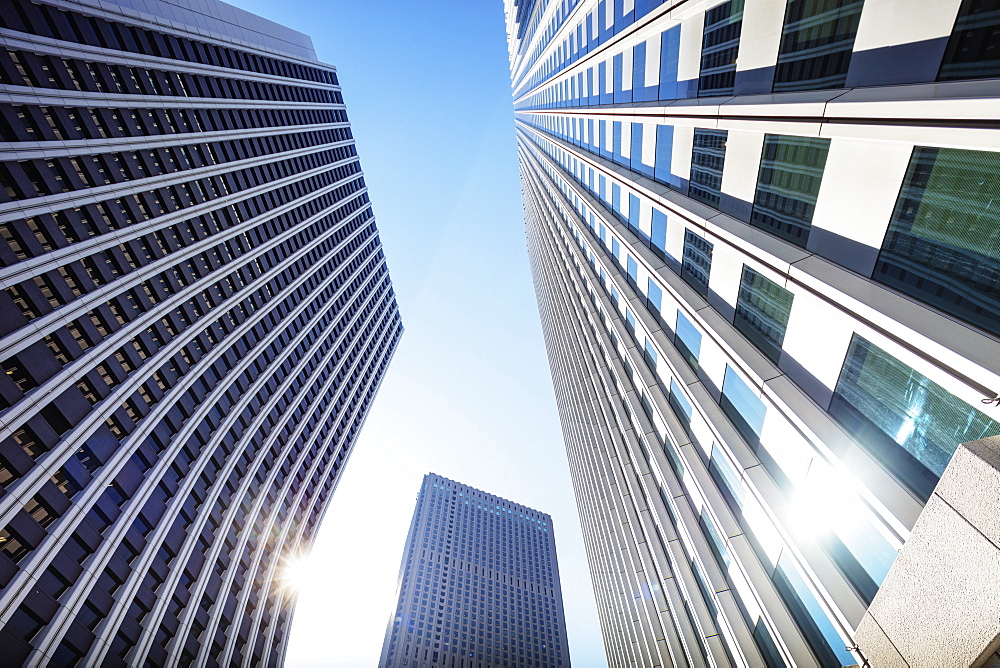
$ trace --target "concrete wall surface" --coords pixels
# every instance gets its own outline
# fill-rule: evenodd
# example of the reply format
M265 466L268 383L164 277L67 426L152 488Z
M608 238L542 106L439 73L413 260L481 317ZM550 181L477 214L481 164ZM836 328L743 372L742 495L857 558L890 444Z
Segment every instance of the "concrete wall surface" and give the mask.
M960 667L973 666L1000 667L1000 490L1000 436L961 445L946 470L857 631L857 644L871 667Z

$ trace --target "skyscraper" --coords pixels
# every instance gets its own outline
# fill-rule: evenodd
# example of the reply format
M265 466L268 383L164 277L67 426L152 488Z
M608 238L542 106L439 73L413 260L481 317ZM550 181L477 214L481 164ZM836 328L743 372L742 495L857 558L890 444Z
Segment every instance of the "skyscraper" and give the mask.
M570 666L570 661L551 516L431 473L425 474L404 549L398 584L398 604L389 619L379 667L436 666L451 668L517 668Z
M214 0L30 1L0 1L0 135L0 364L0 646L4 665L276 665L288 639L292 597L283 589L281 563L310 543L403 330L334 68L318 61L308 37Z
M505 7L529 255L608 657L612 666L725 665L863 665L864 649L853 651L856 629L958 444L1000 433L1000 408L985 402L1000 391L1000 138L996 125L1000 12L973 0L707 0L506 0Z

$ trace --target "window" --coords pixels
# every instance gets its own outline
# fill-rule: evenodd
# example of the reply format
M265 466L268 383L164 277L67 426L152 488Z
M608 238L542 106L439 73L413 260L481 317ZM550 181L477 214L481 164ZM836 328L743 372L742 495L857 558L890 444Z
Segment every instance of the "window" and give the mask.
M730 507L735 513L742 509L745 492L745 487L738 471L730 462L718 445L713 443L711 456L709 464L709 471Z
M720 403L723 410L743 437L756 448L759 444L766 411L766 407L755 391L727 364Z
M648 306L655 316L659 317L662 306L662 289L656 284L652 278L648 278L647 284Z
M698 93L699 97L711 96L733 95L734 89L737 57L742 24L744 0L730 0L705 12L705 19Z
M675 99L682 96L678 89L678 70L681 26L679 25L662 33L661 38L659 86L659 100Z
M669 125L656 125L656 132L655 154L654 161L654 179L665 184L672 184L672 176L671 172L673 144L673 126Z
M651 234L650 238L653 250L659 257L664 258L666 253L666 242L667 220L666 214L654 208L652 211L651 228Z
M712 552L720 567L724 571L729 567L730 559L725 542L710 516L708 512L707 508L703 507L699 517L699 524L704 534L707 539Z
M693 368L697 369L702 337L701 333L679 309L677 315L675 339L674 343L685 359Z
M835 524L831 533L824 538L827 548L837 565L862 599L870 605L881 584L885 578L898 553L866 517L857 517Z
M750 223L796 244L805 247L807 241L829 147L830 140L766 134Z
M916 147L914 151L874 272L874 278L906 294L996 335L1000 335L1000 228L997 224L996 202L1000 200L1000 153L969 150Z
M994 2L979 0L963 0L950 40L946 49L938 79L946 80L984 78L1000 76L1000 5Z
M793 297L792 293L744 265L740 288L737 301L734 324L744 335L772 360L777 362L781 352L781 348L792 304Z
M682 267L682 277L703 296L707 296L712 255L713 245L690 230L685 230L685 237Z
M856 660L845 648L845 643L786 551L781 555L773 576L776 587L787 605L793 617L806 638L820 664L824 666L850 666L856 664Z
M856 334L852 340L829 410L858 441L884 463L901 481L926 501L959 444L1000 434L1000 424L960 400L932 381Z
M643 353L643 358L650 370L655 372L658 359L658 354L653 344L647 336L645 339Z
M721 185L728 131L695 129L694 133L689 195L695 199L718 208L721 197Z
M689 427L694 409L684 395L680 387L675 380L671 377L670 384L669 404L683 424L685 428Z
M633 256L627 254L626 259L627 273L631 283L635 287L637 284L637 278L638 266L636 261Z
M786 9L773 88L774 92L800 90L810 90L841 87L845 84L864 0L789 0Z

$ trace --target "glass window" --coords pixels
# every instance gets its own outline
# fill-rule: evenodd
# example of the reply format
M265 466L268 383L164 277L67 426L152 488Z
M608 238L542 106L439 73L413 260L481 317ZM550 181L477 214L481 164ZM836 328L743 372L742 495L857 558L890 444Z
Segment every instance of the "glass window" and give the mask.
M681 25L677 25L661 34L659 93L659 100L675 99L679 97L677 77L678 73L680 38Z
M846 644L792 561L786 551L779 560L773 576L775 584L793 617L802 631L820 664L824 666L850 666L856 664L856 660L845 648Z
M627 255L626 260L627 272L628 276L633 284L634 286L637 282L637 274L638 266L636 261L631 255Z
M759 618L754 626L753 635L754 640L764 660L766 668L785 668L786 665L769 631L763 618Z
M671 173L673 142L673 126L667 125L656 125L656 132L655 158L654 171L654 180L670 185L672 177Z
M685 230L685 237L682 267L682 277L703 296L707 297L713 247L711 243L689 230Z
M741 478L735 466L733 466L718 445L713 443L711 456L709 464L709 472L732 509L737 512L742 508L745 494L745 488Z
M655 371L658 359L658 355L653 344L648 337L645 339L643 355L644 359L651 370Z
M758 446L766 412L766 406L755 391L727 363L720 404L723 410L743 437L754 447Z
M730 0L705 12L705 19L698 93L699 96L712 96L733 95L734 89L736 66L743 16L744 0Z
M693 408L682 392L680 387L673 378L671 378L670 387L669 403L672 408L685 427L689 426L693 412Z
M856 334L852 340L829 411L864 446L885 463L893 473L916 493L927 500L958 444L1000 434L1000 424L962 401L932 381Z
M702 337L701 333L680 310L678 310L676 325L675 345L687 361L693 368L697 369Z
M943 59L939 80L968 79L994 77L1000 76L1000 4L994 0L963 0L957 19Z
M781 348L792 304L793 294L755 271L744 265L740 288L736 307L734 326L772 360L777 362L781 352Z
M874 278L906 294L996 335L1000 335L1000 228L997 203L1000 199L1000 153L955 149L916 147L914 151L875 269Z
M628 200L629 205L628 218L628 224L635 230L639 230L640 224L640 199L635 195L630 193Z
M616 261L620 261L620 244L616 237L611 236L611 253Z
M836 563L862 599L870 605L881 584L898 555L897 551L872 524L870 520L864 517L846 519L832 526L833 532L825 538L827 548Z
M662 306L662 289L654 282L652 278L649 278L647 282L648 307L653 311L655 315L659 316Z
M626 308L626 314L625 312L627 326L630 332L634 335L636 326L636 321L635 317L633 313L630 309Z
M845 84L864 0L789 0L786 9L773 88L774 92L800 90L809 90L841 87Z
M728 131L695 129L694 134L689 194L693 198L718 208L721 197L721 184Z
M727 569L730 563L730 559L727 548L723 539L707 511L703 506L699 518L699 524L703 533L707 539L713 555L720 566L723 570Z
M812 219L828 152L830 140L779 135L766 135L765 139L751 219L751 224L766 230L793 243L804 247L808 239Z
M659 249L661 258L666 252L666 241L667 219L666 214L654 208L652 211L651 234L651 240L654 251Z

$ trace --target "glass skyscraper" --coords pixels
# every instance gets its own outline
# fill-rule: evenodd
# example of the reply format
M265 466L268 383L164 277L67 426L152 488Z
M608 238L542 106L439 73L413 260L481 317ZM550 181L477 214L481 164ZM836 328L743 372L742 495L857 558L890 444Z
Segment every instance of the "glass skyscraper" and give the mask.
M838 666L864 663L865 647L855 648L855 632L958 444L1000 433L1000 362L1000 139L994 123L1000 62L1000 15L993 4L966 0L563 0L504 1L529 254L609 661L612 666Z
M398 584L398 603L388 623L380 663L381 668L411 667L472 668L556 668L570 664L553 528L551 516L429 472L423 479L404 549Z
M318 62L308 37L214 0L4 1L0 5L0 342L0 660L5 665L278 665L284 655L294 598L283 585L281 565L310 544L403 330L334 67Z

